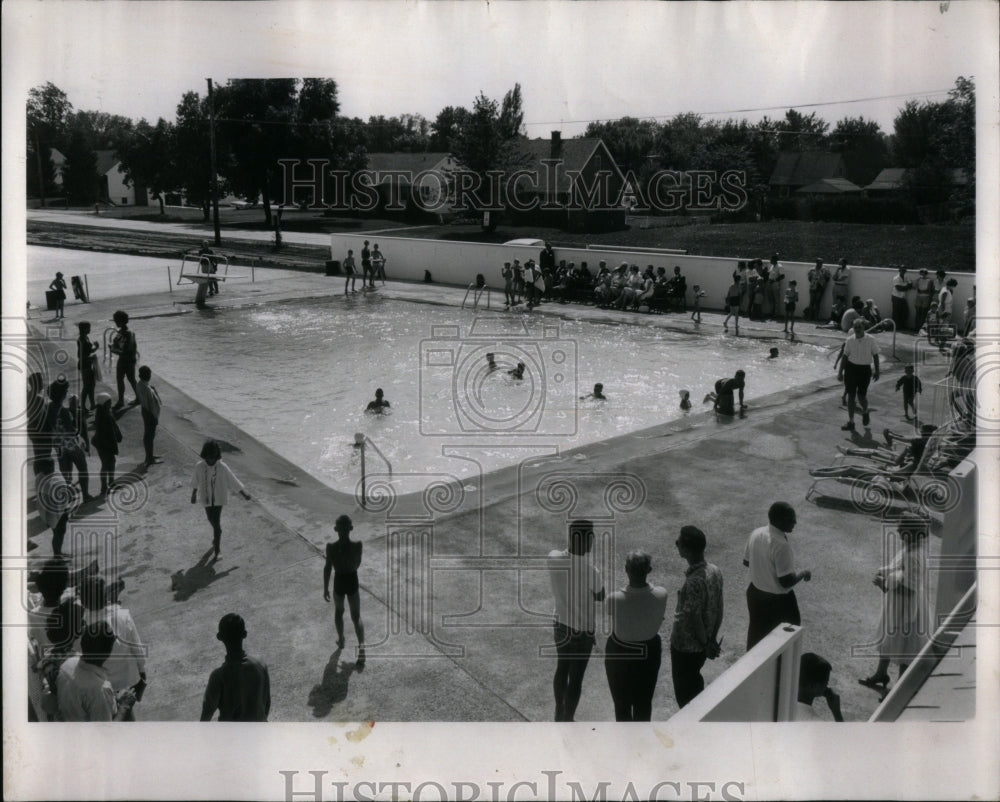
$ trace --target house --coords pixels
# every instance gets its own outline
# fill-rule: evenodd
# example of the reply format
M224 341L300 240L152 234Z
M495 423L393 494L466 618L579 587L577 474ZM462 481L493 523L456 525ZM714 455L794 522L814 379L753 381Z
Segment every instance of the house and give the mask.
M62 152L55 148L50 148L50 157L54 170L53 184L60 192L63 187L63 173L66 161L66 157Z
M819 151L786 152L779 153L777 162L769 180L769 184L772 194L780 198L787 198L800 189L807 187L825 179L847 179L847 166L842 154Z
M837 153L824 151L786 151L779 154L777 162L769 180L771 195L781 198L787 198L803 189L828 179L841 179L856 187L858 191L876 178L883 165L882 156L863 149L857 149ZM856 191L846 185L828 184L813 191L801 194L842 194Z
M908 189L908 181L914 170L907 168L893 168L882 169L872 182L863 187L865 194L871 197L881 197L901 193ZM962 187L968 185L968 177L965 171L959 168L949 168L946 173L952 187Z
M367 160L367 169L375 174L373 180L380 199L380 207L398 206L400 211L415 208L440 213L450 210L450 201L453 184L452 174L457 168L457 163L451 154L440 152L394 153L368 153Z
M549 139L525 139L518 142L525 169L535 177L519 184L519 196L526 200L532 196L556 218L556 222L571 230L584 231L616 230L626 228L627 209L621 204L626 192L626 179L607 147L600 138L578 138L562 139L560 131L552 131Z
M121 161L114 150L97 150L97 173L99 185L99 196L101 200L114 205L128 205L149 206L149 198L145 187L137 184L133 186L126 185L125 174L121 167Z
M795 195L820 196L830 196L861 195L862 188L844 178L825 178L797 190Z

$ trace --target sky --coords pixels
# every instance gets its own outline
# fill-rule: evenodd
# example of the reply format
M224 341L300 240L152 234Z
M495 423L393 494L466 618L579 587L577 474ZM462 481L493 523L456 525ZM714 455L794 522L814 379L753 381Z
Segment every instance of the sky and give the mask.
M866 116L891 132L893 118L907 99L942 100L958 75L975 75L983 48L997 43L980 24L982 3L832 3L464 2L368 2L152 3L36 2L4 3L4 68L17 67L16 80L4 82L4 96L50 81L66 92L75 108L171 121L184 91L205 92L207 76L219 82L238 77L332 77L338 82L342 114L361 117L419 113L431 120L447 105L470 106L480 90L497 100L517 82L521 84L529 136L548 136L552 129L570 136L582 133L588 121L629 116L666 118L687 110L720 117L780 117L789 106L816 113L832 124L845 116Z

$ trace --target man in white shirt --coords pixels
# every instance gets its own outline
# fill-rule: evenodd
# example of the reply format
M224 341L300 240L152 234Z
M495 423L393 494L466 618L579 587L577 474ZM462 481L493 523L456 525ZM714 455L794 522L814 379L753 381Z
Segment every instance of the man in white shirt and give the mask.
M113 690L117 694L130 689L134 692L136 702L141 701L147 684L145 659L146 649L141 640L131 613L116 602L110 602L107 584L102 577L93 577L80 586L80 598L85 608L84 623L89 626L107 624L116 638L104 668ZM124 720L134 721L134 708L130 708Z
M855 431L854 417L857 403L861 405L863 426L869 427L870 419L867 400L867 392L870 382L879 380L879 352L876 340L865 333L865 323L863 319L856 319L853 325L853 332L847 339L842 347L838 373L838 381L844 381L847 403L849 421L840 428L845 431Z
M555 721L573 721L582 688L582 682L595 641L595 602L603 601L605 592L600 571L593 563L591 553L594 537L592 521L575 519L569 526L569 548L565 550L552 550L548 556L549 577L555 599L554 636L558 658L553 684L555 699Z
M110 654L115 641L115 635L106 623L98 623L88 627L81 636L82 655L68 658L61 667L57 683L60 719L67 722L124 721L136 700L133 690L127 690L116 697L103 666Z
M796 512L788 503L779 501L772 504L768 513L769 524L752 531L745 548L743 564L750 569L750 581L746 593L749 616L747 652L781 623L801 625L801 618L793 587L801 581L811 581L811 570L795 571L792 551L787 535L792 532L796 524Z

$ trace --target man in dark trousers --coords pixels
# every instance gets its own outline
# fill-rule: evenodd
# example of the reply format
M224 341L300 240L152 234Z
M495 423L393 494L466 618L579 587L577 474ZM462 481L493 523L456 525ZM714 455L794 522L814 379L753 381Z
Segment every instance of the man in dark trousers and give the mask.
M679 707L684 707L705 688L701 670L706 660L718 658L721 650L718 635L723 615L723 579L721 571L716 565L706 562L704 555L707 543L704 533L695 526L683 526L676 544L679 554L688 563L684 583L678 591L676 609L670 641L672 676L675 697Z
M139 379L136 389L137 397L140 403L144 430L143 443L145 454L145 467L150 467L158 461L153 452L153 446L161 408L161 401L157 391L150 383L152 375L149 366L142 365L139 369Z
M801 618L793 587L801 581L811 581L811 570L795 571L792 550L787 538L797 524L795 510L786 502L779 501L772 504L768 513L769 524L752 531L745 548L743 564L750 569L750 581L746 593L749 616L747 652L781 623L801 625Z
M546 275L554 273L556 264L554 251L550 243L546 242L539 255L538 266L542 273Z
M204 697L200 721L210 721L216 710L219 710L219 721L262 722L267 720L271 704L269 672L265 664L247 655L242 646L247 634L245 623L241 616L230 612L219 620L217 637L226 647L225 663L211 673Z
M592 551L594 535L592 522L581 519L570 522L568 550L552 550L548 556L548 570L555 600L554 625L554 637L558 660L553 682L556 721L573 721L582 690L582 682L595 641L596 612L595 603L604 601L605 591L600 571L593 563Z

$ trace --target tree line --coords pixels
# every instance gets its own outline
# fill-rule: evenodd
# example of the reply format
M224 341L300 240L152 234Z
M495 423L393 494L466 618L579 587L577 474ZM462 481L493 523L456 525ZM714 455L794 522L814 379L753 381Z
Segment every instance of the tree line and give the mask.
M351 171L365 168L368 152L448 152L466 168L479 173L522 165L517 143L525 134L521 87L516 84L499 102L480 92L470 108L447 106L431 121L416 113L365 119L341 117L336 82L328 78L300 79L234 79L213 87L217 169L222 193L261 200L266 221L271 222L272 202L280 197L282 176L278 159L326 159L331 168ZM913 193L926 195L947 185L947 170L964 168L970 182L959 190L974 199L975 151L975 92L972 78L959 77L945 102L909 101L898 111L891 134L885 134L874 120L846 117L832 126L816 114L789 109L781 119L709 121L694 113L679 114L663 122L628 117L589 124L585 136L602 138L622 170L643 179L657 170L743 170L750 186L762 192L782 150L823 150L856 154L882 166L909 167ZM27 189L29 197L51 197L55 189L55 169L49 154L54 147L65 155L62 190L70 204L90 204L99 198L96 150L114 150L130 185L144 187L163 204L166 192L183 192L189 203L201 206L207 219L211 189L209 138L210 112L208 95L192 91L182 95L172 122L161 118L154 123L96 111L74 110L66 94L50 82L31 90L27 102Z

